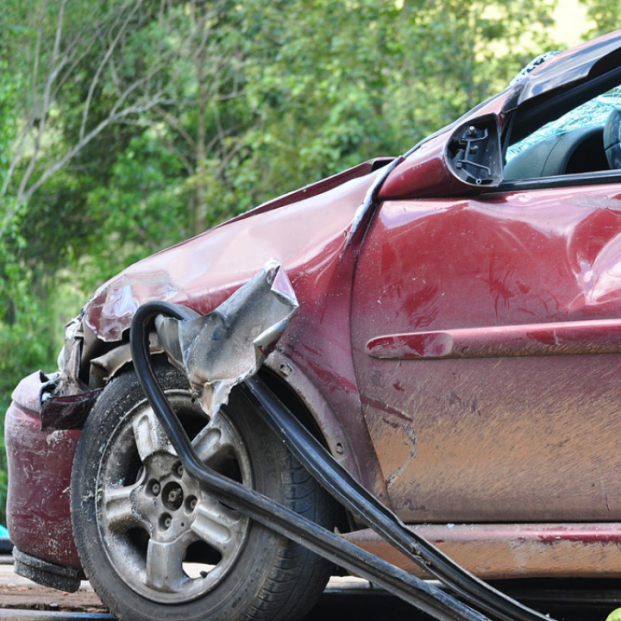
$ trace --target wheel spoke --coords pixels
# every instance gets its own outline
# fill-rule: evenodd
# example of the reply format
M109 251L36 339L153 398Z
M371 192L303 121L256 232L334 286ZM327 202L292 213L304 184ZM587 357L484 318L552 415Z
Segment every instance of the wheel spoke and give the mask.
M162 543L149 539L146 562L146 572L147 584L151 587L159 591L164 591L172 593L179 592L183 585L188 580L183 571L182 564L185 551L184 537L171 543Z
M235 446L234 440L231 436L229 430L224 426L218 426L211 423L199 433L193 441L194 447L199 457L202 461L206 462L226 449Z
M176 454L162 426L150 408L134 418L133 423L133 431L136 444L141 460L144 462L147 458L155 453L164 452L174 455Z
M137 485L125 487L108 487L104 493L104 518L110 528L118 530L126 530L140 523L141 521L137 513L132 496L132 492L137 489Z
M203 499L196 507L196 516L191 528L195 534L224 555L229 549L234 548L244 535L244 531L247 521L245 517L214 500Z

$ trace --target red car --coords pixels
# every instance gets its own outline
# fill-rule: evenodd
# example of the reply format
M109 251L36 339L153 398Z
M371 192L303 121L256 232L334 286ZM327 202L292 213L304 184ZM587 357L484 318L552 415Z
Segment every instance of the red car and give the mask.
M206 315L274 258L284 267L300 307L260 371L262 378L349 472L403 520L477 575L490 580L524 577L621 577L621 459L616 434L621 426L621 395L617 382L621 369L621 30L573 49L536 60L506 89L398 158L373 160L265 204L199 236L139 262L103 285L69 326L58 374L27 376L16 389L5 422L9 466L8 523L19 573L65 590L74 589L85 571L104 602L122 619L300 619L319 595L332 569L325 561L214 500L185 472L141 392L132 364L127 332L138 305L151 300L174 301ZM209 418L195 401L185 379L159 355L158 375L201 457L215 470L258 490L408 570L419 571L334 503L234 393L219 415ZM162 351L155 338L151 346L156 357Z

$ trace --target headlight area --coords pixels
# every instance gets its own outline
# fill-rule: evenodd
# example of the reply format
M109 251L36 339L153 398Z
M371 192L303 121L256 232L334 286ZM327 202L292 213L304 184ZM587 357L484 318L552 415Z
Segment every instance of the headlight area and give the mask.
M86 336L82 314L72 320L66 327L64 345L58 357L58 372L48 376L40 389L39 400L41 404L40 416L42 430L58 430L81 429L102 388L93 389L81 378L82 355Z
M45 430L57 430L82 429L89 414L103 388L122 368L131 363L131 354L128 342L122 340L107 342L99 339L82 314L74 319L67 325L64 345L58 357L58 372L48 376L40 391L41 413L41 427ZM154 333L150 345L152 354L164 353Z

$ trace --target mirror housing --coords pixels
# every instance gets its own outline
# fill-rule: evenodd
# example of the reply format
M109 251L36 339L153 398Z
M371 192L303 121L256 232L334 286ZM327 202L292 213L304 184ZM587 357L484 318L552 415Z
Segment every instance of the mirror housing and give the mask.
M424 142L388 175L378 195L383 200L402 198L438 198L450 196L466 196L479 193L485 189L498 187L503 179L503 162L498 118L496 114L488 114L465 122L456 127L452 125Z
M497 187L502 180L503 167L499 128L496 115L490 115L463 124L453 133L447 144L445 154L447 166L452 173L465 184L486 187Z

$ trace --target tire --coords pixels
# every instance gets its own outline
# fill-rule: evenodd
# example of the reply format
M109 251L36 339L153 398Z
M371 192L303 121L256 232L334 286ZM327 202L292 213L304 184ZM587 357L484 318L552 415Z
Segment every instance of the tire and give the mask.
M124 621L231 621L235 620L290 621L301 619L315 603L329 578L332 565L305 549L212 499L183 469L144 396L133 370L114 379L101 394L81 434L73 468L71 491L72 519L76 543L83 567L94 589L115 616ZM326 527L333 527L333 502L234 390L228 404L211 422L192 399L185 378L171 367L162 365L155 370L160 383L205 462L219 472L251 487Z

